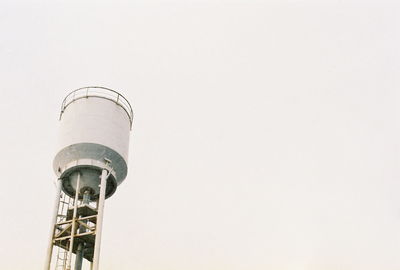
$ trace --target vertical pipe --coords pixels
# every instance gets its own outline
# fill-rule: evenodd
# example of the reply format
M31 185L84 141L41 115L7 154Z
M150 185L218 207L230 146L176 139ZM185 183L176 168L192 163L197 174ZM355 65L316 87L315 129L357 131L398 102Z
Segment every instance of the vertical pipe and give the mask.
M82 269L83 253L84 252L85 244L81 242L82 243L79 243L77 248L75 260L75 265L74 270L80 270ZM89 203L90 195L88 190L86 190L83 195L82 205L83 204L87 204ZM80 226L79 231L79 233L83 233L85 232L85 228L82 226ZM80 214L79 218L83 217Z
M80 270L82 269L82 265L83 253L84 245L83 243L79 243L76 252L75 261L75 265L74 270Z
M61 191L61 179L58 179L56 183L56 194L54 203L53 216L52 215L50 234L47 252L46 257L45 270L50 270L51 265L51 261L53 246L53 239L55 230L55 226L57 221L58 212L59 208Z
M80 181L80 172L78 172L77 184L75 192L74 208L73 212L72 221L71 236L70 241L69 252L68 261L66 269L69 270L71 270L72 258L72 254L74 241L76 226L76 218L78 202L79 197Z
M93 261L93 270L98 270L99 268L99 260L100 250L101 238L102 228L103 218L104 206L106 189L107 171L108 170L104 169L102 171L100 189L99 199L98 206L98 212L96 224L96 230L95 245Z

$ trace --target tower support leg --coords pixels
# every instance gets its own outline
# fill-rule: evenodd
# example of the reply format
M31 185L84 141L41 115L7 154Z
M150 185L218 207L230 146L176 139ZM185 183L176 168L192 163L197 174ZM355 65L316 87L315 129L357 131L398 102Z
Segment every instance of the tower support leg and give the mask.
M51 264L51 260L53 248L53 240L55 229L55 225L57 222L58 211L60 202L61 188L61 179L57 179L56 186L56 194L54 204L53 214L52 216L50 234L47 252L46 256L46 260L44 270L50 270Z
M77 183L75 193L74 208L73 212L72 221L71 235L69 243L69 250L68 261L66 269L69 270L71 270L72 262L72 254L74 242L76 227L77 210L79 198L80 182L80 173L78 173Z
M108 172L105 168L102 171L100 187L100 191L98 205L98 212L96 224L96 231L95 244L93 262L93 270L98 270L99 268L99 261L100 251L101 239L102 227L103 219L104 207L106 188L106 182L108 176Z

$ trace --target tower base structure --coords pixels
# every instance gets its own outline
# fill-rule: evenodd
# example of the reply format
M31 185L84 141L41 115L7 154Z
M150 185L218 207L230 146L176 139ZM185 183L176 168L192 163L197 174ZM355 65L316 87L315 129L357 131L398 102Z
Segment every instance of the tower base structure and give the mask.
M98 270L99 268L101 237L107 180L111 173L112 168L103 168L100 179L100 191L98 196L90 196L90 189L83 187L81 188L80 174L78 173L75 196L73 198L62 190L62 179L57 179L57 189L54 209L45 266L43 270L80 270L85 269Z

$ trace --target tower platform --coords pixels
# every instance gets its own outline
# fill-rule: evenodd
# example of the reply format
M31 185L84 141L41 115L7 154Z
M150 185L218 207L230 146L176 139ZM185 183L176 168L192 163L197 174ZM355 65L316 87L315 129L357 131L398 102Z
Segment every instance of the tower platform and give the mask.
M69 207L66 214L66 220L56 224L56 228L53 241L54 245L66 250L67 251L69 250L72 237L74 238L72 250L72 253L76 254L78 249L79 244L83 244L84 247L83 256L85 259L91 262L93 261L94 250L96 229L97 215L98 213L96 209L87 204L77 206L76 212L76 218L73 218L74 211L74 207ZM72 233L72 227L75 227L75 232ZM75 226L72 225L75 221Z

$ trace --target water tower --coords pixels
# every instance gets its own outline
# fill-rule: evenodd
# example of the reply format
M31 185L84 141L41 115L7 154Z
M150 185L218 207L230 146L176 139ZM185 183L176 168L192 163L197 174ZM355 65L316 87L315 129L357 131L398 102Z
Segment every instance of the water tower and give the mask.
M113 195L118 187L127 176L127 162L129 146L129 137L132 126L133 112L128 100L116 91L102 87L84 87L76 90L67 95L62 103L60 115L60 127L59 150L54 159L53 168L58 178L56 186L57 188L49 244L46 261L45 270L78 270L85 269L98 270L104 207L105 199Z

